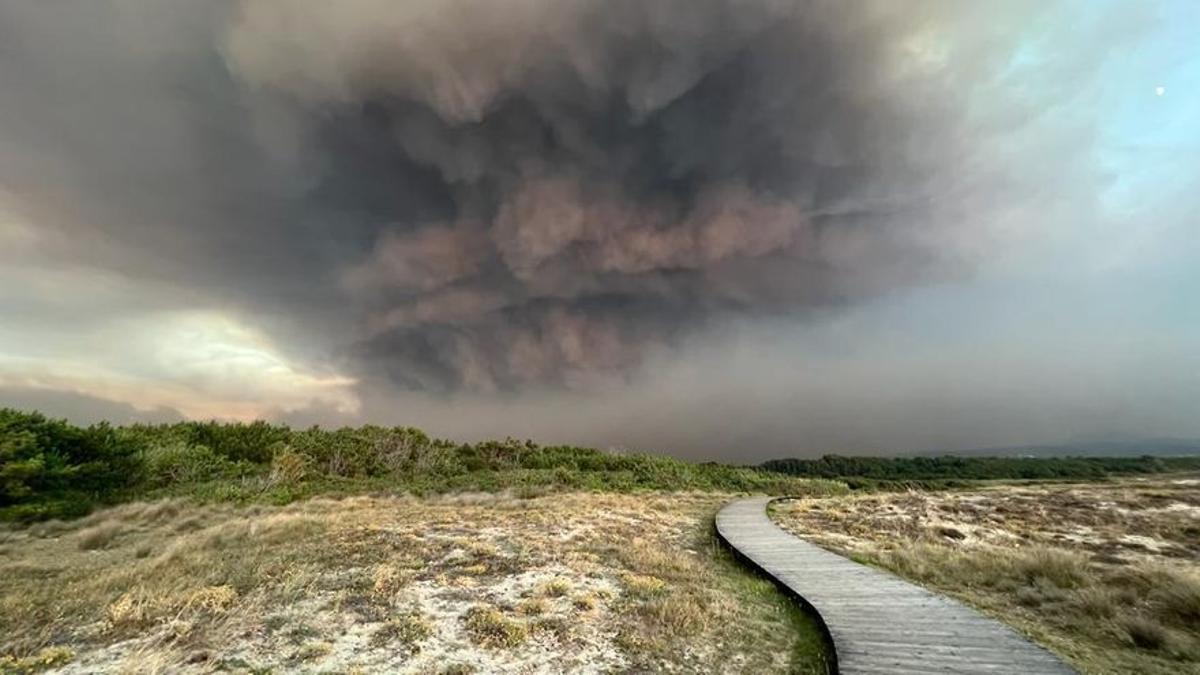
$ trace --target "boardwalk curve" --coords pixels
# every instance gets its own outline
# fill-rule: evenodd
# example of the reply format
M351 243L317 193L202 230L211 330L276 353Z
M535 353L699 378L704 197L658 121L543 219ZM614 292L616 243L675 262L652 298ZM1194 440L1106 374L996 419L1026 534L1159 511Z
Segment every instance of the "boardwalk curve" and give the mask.
M789 534L770 520L765 509L773 497L739 499L723 507L716 517L718 535L741 556L810 605L819 614L831 637L836 653L837 671L846 675L940 673L1066 675L1076 672L1049 652L1023 638L1008 627L952 599L931 592L885 572L862 565Z

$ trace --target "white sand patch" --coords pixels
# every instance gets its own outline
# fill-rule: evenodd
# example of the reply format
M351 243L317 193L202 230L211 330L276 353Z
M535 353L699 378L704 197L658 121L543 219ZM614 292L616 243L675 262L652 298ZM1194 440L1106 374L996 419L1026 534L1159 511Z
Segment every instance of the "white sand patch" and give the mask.
M1069 530L1049 533L1051 538L1057 540L1080 545L1102 545L1107 539L1090 526L1084 525L1079 525Z
M143 638L119 642L100 649L94 650L77 655L73 661L61 667L48 670L47 673L54 673L64 675L88 675L100 672L114 672L130 653L135 651L147 640Z
M1175 502L1162 508L1160 512L1169 513L1178 513L1192 517L1200 517L1200 506L1179 502Z
M603 601L585 615L574 609L569 596L545 599L549 607L544 616L564 619L571 627L570 635L562 641L552 634L535 632L521 645L505 649L488 649L474 645L464 625L465 614L474 606L482 604L511 609L523 599L534 595L541 584L558 579L567 579L573 588L570 594L589 593L615 598L620 588L610 580L577 575L567 566L551 565L542 568L504 577L491 584L474 586L468 591L449 589L431 582L420 582L407 589L399 602L417 609L434 627L432 636L420 644L420 651L409 660L399 672L428 672L450 663L469 663L482 672L508 673L607 672L626 664L626 659L613 642L617 632L606 628L607 602Z
M1130 511L1133 513L1139 513L1147 515L1167 514L1180 515L1190 518L1200 518L1200 506L1193 505L1181 502L1175 502L1163 507L1150 508Z
M317 499L282 508L202 509L172 518L204 523L186 530L173 520L145 526L141 515L116 512L131 524L114 547L100 552L80 551L70 530L63 542L0 529L0 556L37 545L37 570L57 563L41 549L62 549L76 560L115 559L114 573L92 561L112 586L88 585L91 605L53 639L75 653L59 673L138 672L436 673L459 664L478 673L725 672L785 672L792 654L778 609L725 583L725 569L713 567L701 530L720 497L567 494L533 500L499 499L491 495L470 495L449 499L381 498ZM128 589L127 565L138 569L138 589L147 599L147 612L115 625L89 624ZM217 578L237 584L239 593L230 604L195 606L188 599L193 587L203 589ZM663 577L662 593L626 592L629 575ZM298 521L313 524L313 529L289 530ZM134 553L135 543L152 551L149 557ZM712 611L711 622L691 615ZM689 628L675 626L676 610Z
M1156 538L1140 535L1127 534L1121 536L1117 541L1123 544L1143 548L1153 553L1160 553L1163 549L1172 545L1171 543Z
M1123 507L1118 507L1114 509L1123 515L1140 515L1148 517L1156 515L1181 515L1190 518L1200 518L1200 506L1193 505L1181 502L1174 502L1163 507L1141 508L1136 508L1132 509Z
M272 616L279 627L269 631L260 624L238 630L239 637L222 649L221 662L234 668L265 668L296 673L371 672L428 673L456 663L469 664L481 673L607 673L629 664L615 643L616 627L609 606L620 595L620 586L610 578L582 576L565 566L557 564L495 579L492 584L468 577L458 577L445 584L422 580L403 589L394 600L395 616L417 615L431 627L430 636L410 646L377 639L376 635L388 622L366 620L340 602L339 592L325 591L295 603ZM73 675L100 672L139 671L146 659L165 657L158 649L178 627L164 626L147 635L79 654L72 662L51 672ZM475 644L465 626L465 615L474 605L492 605L527 625L537 618L559 619L570 629L564 637L534 629L523 643L511 648L489 649ZM567 580L572 590L562 597L544 598L548 608L540 617L520 618L512 609L550 580ZM174 665L172 673L211 672L216 664L200 660L195 664ZM583 612L571 604L580 593L597 599L596 607Z

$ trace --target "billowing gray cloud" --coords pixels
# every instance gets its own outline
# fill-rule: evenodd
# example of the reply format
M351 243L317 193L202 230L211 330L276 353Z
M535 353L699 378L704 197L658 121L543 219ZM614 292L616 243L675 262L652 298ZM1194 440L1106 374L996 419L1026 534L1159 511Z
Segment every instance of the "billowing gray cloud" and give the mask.
M255 364L279 364L280 380L324 391L354 377L370 411L419 391L452 412L457 395L489 400L642 387L645 368L669 355L688 361L688 346L716 327L818 317L930 282L963 279L1060 224L1097 221L1100 188L1110 179L1096 159L1097 128L1089 115L1098 65L1151 24L1152 9L1129 5L1086 13L1076 1L987 3L802 0L413 0L155 2L97 0L56 3L0 2L0 208L27 223L18 252L0 251L7 278L30 279L33 267L95 270L71 278L113 275L145 292L97 303L50 301L54 287L0 295L0 310L27 313L29 325L61 327L122 312L158 321L143 305L231 316L271 337L224 340L229 354L258 348ZM334 416L353 408L346 396L307 396L295 396Z
M948 233L973 227L971 206L1002 193L1005 166L979 154L976 135L991 120L971 115L964 77L988 84L1003 74L1010 45L980 46L962 28L970 10L948 2L901 8L885 4L761 0L430 2L275 3L247 0L233 3L159 3L150 8L119 2L5 5L0 63L0 180L29 219L48 231L68 231L57 245L86 260L172 285L204 288L218 299L311 331L312 341L340 352L357 369L415 389L490 391L618 378L640 366L649 348L672 345L717 317L789 315L959 271ZM980 167L973 184L957 175L968 159ZM1011 8L987 13L995 21L1021 14Z

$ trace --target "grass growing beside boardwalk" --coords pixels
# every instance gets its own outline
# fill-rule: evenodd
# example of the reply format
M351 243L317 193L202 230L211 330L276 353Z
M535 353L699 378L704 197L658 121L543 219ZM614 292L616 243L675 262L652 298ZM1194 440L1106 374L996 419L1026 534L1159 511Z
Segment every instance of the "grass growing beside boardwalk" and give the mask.
M947 493L880 494L845 498L784 502L773 509L773 517L787 529L862 562L876 565L971 604L1011 625L1068 660L1083 673L1169 675L1200 672L1200 495L1196 476L1162 477L1102 484L1065 486L1014 486Z
M1163 673L1200 672L1200 573L1176 567L1144 563L1117 570L1089 565L1087 557L1059 548L1031 547L1027 550L979 549L965 552L941 544L921 544L868 556L873 562L926 585L943 590L1004 619L1051 648L1072 658L1087 673Z
M521 669L723 673L825 673L821 636L791 600L735 562L713 536L710 517L729 497L717 494L616 494L564 493L528 499L507 495L317 498L282 506L195 505L179 501L137 502L99 511L83 519L0 530L0 673L52 663L86 673L130 667L140 671L231 672L442 672L440 668L473 665L481 672ZM106 533L103 546L82 546L99 527Z
M787 672L791 675L832 675L833 647L819 619L770 581L757 574L747 572L747 566L736 558L728 548L719 542L714 528L709 533L712 552L724 575L736 589L739 597L752 599L755 604L761 603L776 606L778 614L784 618L794 638L792 644Z

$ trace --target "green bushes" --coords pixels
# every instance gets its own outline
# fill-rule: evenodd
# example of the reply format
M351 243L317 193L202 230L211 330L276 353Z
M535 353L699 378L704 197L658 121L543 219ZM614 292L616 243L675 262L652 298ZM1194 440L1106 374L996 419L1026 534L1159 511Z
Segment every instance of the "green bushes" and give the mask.
M530 441L505 440L463 445L431 438L415 428L368 426L327 430L317 427L301 430L259 422L248 424L189 422L167 425L135 425L116 429L101 425L83 429L36 414L0 410L0 519L32 520L85 514L94 504L141 496L174 495L216 501L283 503L314 494L359 492L370 490L403 490L418 493L509 489L531 496L554 490L626 491L635 490L694 490L807 494L845 491L840 483L799 479L755 469L707 463L694 464L662 456L616 454L569 446L542 447Z
M344 477L365 477L417 472L454 472L461 469L450 450L454 446L444 441L434 441L421 431L413 428L365 426L358 428L345 428L329 431L317 427L290 433L285 441L286 447L311 457L318 471L328 475Z
M283 502L317 493L393 489L422 493L467 490L513 489L531 495L551 490L691 490L793 494L844 492L846 484L827 479L846 477L853 487L946 487L970 478L1096 477L1109 472L1160 471L1188 461L1200 468L1199 458L1024 459L1020 458L851 458L828 456L818 460L780 460L764 464L763 469L710 463L695 464L663 456L612 453L570 446L543 446L513 439L462 445L433 438L411 427L310 428L301 430L260 422L237 424L198 422L113 428L104 424L83 428L36 414L0 409L0 519L29 520L80 515L96 504L149 494L188 495L210 500Z
M847 457L836 455L827 455L817 459L792 458L766 461L759 468L794 476L847 479L853 489L894 488L934 489L961 486L965 480L1007 479L1052 479L1097 480L1111 475L1146 474L1200 469L1200 457L1050 457L1042 458L1020 457L971 457L951 456L929 457Z
M71 516L86 512L93 503L127 487L137 480L140 467L139 445L123 437L105 423L81 429L60 420L51 420L37 413L25 413L9 409L0 409L0 509L27 517Z
M286 426L276 426L260 421L247 424L227 424L211 421L207 422L186 422L168 425L134 425L123 430L125 436L139 442L145 447L178 444L189 446L204 446L231 462L265 463L270 461L270 449L274 444L287 441L292 433Z
M238 465L204 445L189 446L179 442L174 442L166 445L157 445L147 448L142 454L144 478L153 487L163 487L178 483L188 483L212 480L233 472Z
M310 474L312 467L312 458L306 454L293 451L289 448L285 448L273 456L270 477L272 482L278 484L296 484L301 482Z

